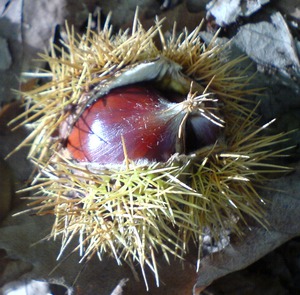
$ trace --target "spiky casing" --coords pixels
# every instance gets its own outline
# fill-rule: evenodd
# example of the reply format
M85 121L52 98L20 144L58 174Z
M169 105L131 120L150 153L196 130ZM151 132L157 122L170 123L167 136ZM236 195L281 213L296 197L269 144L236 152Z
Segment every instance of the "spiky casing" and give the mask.
M108 22L103 29L93 33L89 28L85 35L75 37L74 32L67 29L68 39L58 58L53 48L52 54L42 56L51 67L52 81L26 94L26 98L32 105L23 118L27 117L22 124L32 123L34 128L31 134L21 145L31 144L30 158L40 169L30 189L39 190L32 203L39 214L54 214L56 218L51 235L62 237L62 251L73 237L79 236L79 246L85 259L96 253L101 256L106 253L114 256L118 262L137 260L144 272L145 264L149 266L158 278L155 254L161 250L167 259L170 254L182 258L187 253L189 241L194 240L200 249L204 232L207 228L216 237L227 228L241 235L240 225L246 214L263 223L262 201L254 186L263 180L263 173L277 171L280 167L265 163L267 159L280 153L272 151L272 145L282 138L282 134L271 136L259 135L266 126L258 127L255 111L244 106L246 96L256 91L247 89L250 80L241 73L235 73L235 67L241 60L225 61L222 57L223 48L215 44L214 40L206 47L199 38L200 25L190 34L185 32L178 36L174 33L166 40L163 36L160 23L145 31L136 18L131 32L127 31L112 35ZM215 94L218 100L218 110L224 120L223 139L190 155L172 157L166 162L139 163L126 159L124 165L105 166L76 162L65 149L60 131L63 123L74 113L78 115L86 106L86 99L83 94L120 73L141 63L157 60L162 57L180 65L183 74L202 85L204 89ZM156 46L154 40L156 36L160 36L161 50Z

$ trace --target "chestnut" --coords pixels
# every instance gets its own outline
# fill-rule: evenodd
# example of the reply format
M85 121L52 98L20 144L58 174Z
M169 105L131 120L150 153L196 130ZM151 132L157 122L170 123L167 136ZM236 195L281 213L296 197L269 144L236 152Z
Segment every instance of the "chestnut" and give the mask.
M166 162L175 152L190 152L206 145L215 143L219 135L220 127L201 115L199 112L191 115L186 122L183 142L180 146L178 132L185 116L186 112L182 103L172 102L172 98L168 100L165 95L150 85L144 84L136 84L115 88L85 109L75 124L68 138L67 147L75 160L103 164L122 163L124 159L124 147L130 160L145 160L161 162Z

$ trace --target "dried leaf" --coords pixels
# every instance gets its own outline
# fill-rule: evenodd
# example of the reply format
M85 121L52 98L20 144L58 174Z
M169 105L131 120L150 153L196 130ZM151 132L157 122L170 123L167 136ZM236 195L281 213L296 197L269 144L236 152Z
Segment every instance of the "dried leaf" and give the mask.
M284 72L290 72L291 68L296 73L300 73L300 65L295 46L293 38L285 21L281 14L279 12L272 14L270 18L271 22L264 21L254 24L247 24L241 27L234 39L234 43L251 58L257 63L267 66L272 67Z

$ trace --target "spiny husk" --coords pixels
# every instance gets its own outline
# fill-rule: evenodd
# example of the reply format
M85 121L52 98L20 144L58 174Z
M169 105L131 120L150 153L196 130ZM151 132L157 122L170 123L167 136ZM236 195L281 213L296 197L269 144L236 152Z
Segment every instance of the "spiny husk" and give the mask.
M51 55L41 56L51 65L52 81L26 94L33 106L22 116L24 124L31 123L35 128L21 146L31 143L29 158L41 169L30 189L38 189L37 197L32 197L32 203L39 214L53 213L56 217L51 235L55 237L62 236L62 252L75 235L79 235L79 248L84 259L97 253L100 257L105 253L114 256L118 263L135 260L140 263L143 274L145 265L151 267L158 281L158 274L155 256L158 251L162 252L168 261L170 254L183 259L190 241L194 240L200 249L204 232L208 227L216 239L223 230L229 229L242 236L240 224L246 214L264 224L262 201L254 186L264 180L263 174L285 169L265 162L271 157L278 156L281 151L273 152L271 147L282 139L282 135L265 136L262 132L268 126L258 127L255 109L249 109L243 105L246 97L256 91L246 88L250 80L242 74L234 75L234 68L242 59L224 63L222 56L222 48L212 43L206 47L199 38L200 25L189 35L186 31L177 38L175 33L166 41L161 30L161 20L146 32L135 18L131 34L127 31L113 35L107 22L104 29L93 32L88 28L86 35L74 37L74 32L67 27L68 41L64 45L67 50L59 48L61 56L57 57L53 48ZM74 111L74 107L83 109L86 103L83 93L90 91L95 85L103 83L142 62L155 60L161 56L181 65L183 73L199 83L211 93L215 93L219 101L219 110L225 122L224 138L214 145L202 149L191 155L177 155L165 163L138 163L126 159L125 165L105 167L75 162L64 150L57 130ZM162 49L158 49L152 39L157 35L161 37Z

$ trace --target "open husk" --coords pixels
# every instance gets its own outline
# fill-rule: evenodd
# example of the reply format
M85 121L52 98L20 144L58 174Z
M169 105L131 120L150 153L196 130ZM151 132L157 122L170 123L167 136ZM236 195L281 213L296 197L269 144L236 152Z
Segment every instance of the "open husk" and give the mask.
M249 216L264 224L263 201L255 186L265 180L264 174L286 170L268 161L283 151L273 151L273 146L283 139L283 135L265 135L264 130L269 124L260 127L255 113L256 107L247 100L248 96L254 94L255 90L249 88L250 79L242 72L235 73L235 67L244 58L228 61L223 56L223 47L216 45L214 40L207 46L201 42L199 35L200 26L190 33L184 32L178 36L175 31L166 40L161 30L162 20L148 30L144 30L136 16L131 30L113 35L109 22L95 32L88 28L85 35L79 37L67 26L68 38L62 49L52 48L51 55L41 55L50 65L51 81L25 94L30 106L29 110L21 116L24 124L31 124L33 131L20 147L30 143L31 147L29 157L39 169L29 189L36 191L31 204L38 214L52 214L56 217L51 236L62 240L62 253L74 237L79 241L78 248L84 260L94 255L112 255L118 263L138 261L143 273L147 265L153 271L158 283L159 277L155 256L161 252L168 261L170 254L183 259L188 251L188 245L193 241L200 250L204 234L209 231L216 240L226 230L242 235L242 224L246 223L245 216ZM141 65L154 65L161 76L152 77L146 73L142 78L160 83L189 97L206 97L208 92L216 102L216 111L212 113L204 107L202 111L218 124L222 125L222 137L213 145L204 147L188 155L176 154L166 162L133 161L126 156L126 147L124 146L125 162L120 165L100 165L92 163L81 163L74 160L65 148L64 143L70 130L61 131L64 123L71 116L76 120L88 104L112 88L133 81L120 78L124 73L132 71L130 79L137 80L141 75L134 76L134 70ZM161 42L159 48L153 40L158 36ZM59 49L60 57L56 54Z

